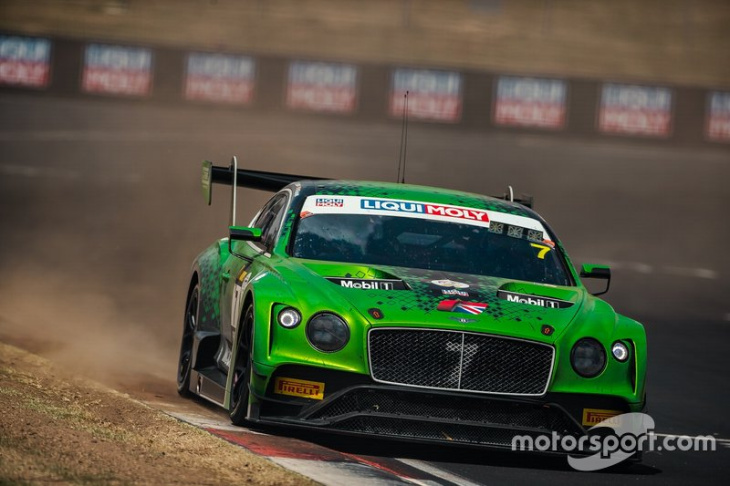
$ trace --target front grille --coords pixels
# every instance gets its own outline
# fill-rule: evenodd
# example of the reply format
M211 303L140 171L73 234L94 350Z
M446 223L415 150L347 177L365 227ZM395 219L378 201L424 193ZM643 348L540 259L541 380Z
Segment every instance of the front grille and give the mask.
M413 329L372 329L369 334L369 349L371 373L374 380L379 382L439 389L444 389L515 395L541 395L546 392L553 364L554 349L547 344L488 335L455 331L444 331Z

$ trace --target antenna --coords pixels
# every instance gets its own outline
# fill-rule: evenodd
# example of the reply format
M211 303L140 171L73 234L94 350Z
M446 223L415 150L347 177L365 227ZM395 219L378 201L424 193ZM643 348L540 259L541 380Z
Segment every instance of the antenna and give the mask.
M401 145L400 145L398 165L398 173L396 182L405 183L405 167L407 148L407 138L408 116L408 97L409 91L406 91L404 97L404 104L402 120Z
M238 170L237 157L233 155L230 166L232 169L232 187L231 210L231 215L230 226L235 226L236 222L236 216L237 194L237 182Z

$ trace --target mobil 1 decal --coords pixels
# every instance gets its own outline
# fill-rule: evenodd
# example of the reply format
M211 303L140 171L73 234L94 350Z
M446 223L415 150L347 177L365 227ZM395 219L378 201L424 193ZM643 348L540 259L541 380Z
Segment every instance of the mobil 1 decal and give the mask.
M364 279L340 277L326 277L327 280L344 288L364 290L408 290L408 288L402 280L394 279Z
M560 309L570 307L574 304L572 302L535 295L517 293L499 290L497 296L501 299L512 302L548 308L555 309Z

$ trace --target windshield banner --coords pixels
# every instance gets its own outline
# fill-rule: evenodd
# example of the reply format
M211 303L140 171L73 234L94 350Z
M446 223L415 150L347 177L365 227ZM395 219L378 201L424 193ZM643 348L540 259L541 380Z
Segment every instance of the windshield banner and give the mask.
M719 92L715 91L708 94L707 136L710 140L717 141L730 141L730 92Z
M490 222L499 228L505 224L540 232L540 240L547 233L540 222L531 218L488 210L425 202L380 198L338 195L334 196L315 195L307 197L300 216L304 218L319 214L361 214L415 218L466 224L490 228Z
M672 112L671 114L672 94L671 89L660 87L651 87L608 83L603 85L599 113L599 130L606 133L666 137L670 135Z
M405 100L404 94L408 91L408 116L414 119L447 122L457 122L461 119L462 99L462 85L461 74L456 72L428 70L405 69L401 68L393 71L390 99L390 116L397 118L402 118Z
M187 59L185 85L185 98L189 100L236 104L247 104L252 102L255 82L255 62L251 57L209 53L189 53Z
M564 127L566 122L566 98L567 86L564 80L505 76L500 76L497 81L496 100L494 111L494 122L499 125L559 129Z
M152 53L150 49L112 45L91 44L86 47L82 77L82 90L89 93L96 93L133 96L145 96L151 94L152 82Z
M287 107L294 109L323 112L350 113L356 111L358 92L357 79L358 71L356 65L335 63L292 61L289 67L287 94Z
M41 88L46 87L49 83L51 42L47 39L10 36L2 35L0 39L0 84L5 85Z

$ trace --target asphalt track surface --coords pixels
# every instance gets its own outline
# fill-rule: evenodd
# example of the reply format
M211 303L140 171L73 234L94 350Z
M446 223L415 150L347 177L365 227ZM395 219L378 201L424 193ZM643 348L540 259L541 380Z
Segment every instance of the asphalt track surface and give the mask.
M0 305L0 337L62 341L69 346L102 334L125 333L117 342L115 365L137 372L140 385L151 379L170 396L189 266L197 252L225 233L228 218L227 191L216 186L213 208L204 207L199 188L200 161L206 158L225 165L234 153L245 167L339 178L394 180L400 135L399 123L352 122L341 118L210 109L206 107L162 107L100 99L57 99L28 95L0 95L0 286L6 299ZM536 207L562 238L574 262L611 263L615 273L607 300L620 311L645 323L649 341L648 405L658 433L730 438L730 370L730 226L726 220L730 202L730 150L726 148L685 148L619 140L585 141L540 135L468 131L421 124L410 125L406 181L494 194L503 192L507 184L536 197ZM572 471L564 460L451 448L433 448L381 441L301 434L297 437L344 452L384 458L397 457L419 461L475 484L608 484L638 482L645 484L725 484L730 474L730 447L719 441L716 452L655 452L645 455L644 464L587 474ZM75 314L56 313L53 330L22 321L21 295L40 308L77 309ZM246 190L239 194L241 221L247 220L269 195ZM143 367L159 366L171 379L149 378ZM105 347L97 363L113 360ZM102 311L93 303L101 296L106 304ZM84 348L99 347L90 339Z

